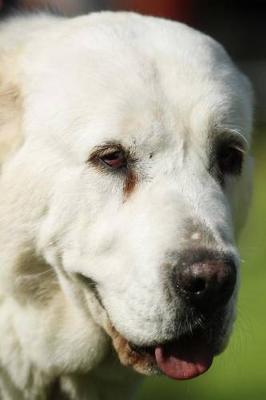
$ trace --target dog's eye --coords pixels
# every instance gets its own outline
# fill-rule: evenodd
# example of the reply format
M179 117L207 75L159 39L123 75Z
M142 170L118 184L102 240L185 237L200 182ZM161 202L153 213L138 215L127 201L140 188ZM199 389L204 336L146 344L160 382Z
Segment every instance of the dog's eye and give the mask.
M219 173L223 175L223 176L227 174L232 175L237 175L241 173L241 170L243 161L244 151L238 146L234 144L224 144L226 143L219 145L217 152L217 158Z
M124 150L124 148L119 144L114 144L105 144L101 146L96 147L89 157L88 162L92 163L95 167L101 167L105 170L122 171L126 170L128 166L128 152Z
M123 151L121 151L117 150L103 155L99 157L100 161L104 164L111 168L116 170L119 169L126 167L127 164L125 155Z

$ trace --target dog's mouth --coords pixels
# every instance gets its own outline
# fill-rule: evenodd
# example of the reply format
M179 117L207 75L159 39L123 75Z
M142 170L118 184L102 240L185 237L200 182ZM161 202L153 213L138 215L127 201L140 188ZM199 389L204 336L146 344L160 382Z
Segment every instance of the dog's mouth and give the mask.
M101 308L105 314L105 323L103 323L103 327L111 339L114 348L120 360L123 365L132 367L138 372L147 375L162 373L168 377L173 379L180 380L192 379L204 373L211 367L214 356L220 353L224 349L223 338L225 332L223 327L224 317L224 313L216 313L216 317L203 328L196 327L181 335L173 340L146 346L144 345L139 346L129 341L119 333L113 324L107 312L94 285L93 292L97 292L95 296ZM88 285L88 278L85 283Z
M174 340L156 344L152 346L139 346L129 342L112 327L108 332L112 339L114 347L122 364L133 367L138 372L148 375L156 373L162 373L168 377L173 379L180 380L192 379L206 372L211 366L214 356L219 352L215 350L215 346L210 343L207 332L196 330L192 333L185 334Z
M207 371L210 367L212 363L214 355L214 351L212 347L208 342L202 333L196 332L197 333L184 335L178 339L173 341L148 347L140 347L130 344L129 345L132 350L144 358L148 359L153 365L157 369L168 377L173 379L180 380L191 379L200 375Z

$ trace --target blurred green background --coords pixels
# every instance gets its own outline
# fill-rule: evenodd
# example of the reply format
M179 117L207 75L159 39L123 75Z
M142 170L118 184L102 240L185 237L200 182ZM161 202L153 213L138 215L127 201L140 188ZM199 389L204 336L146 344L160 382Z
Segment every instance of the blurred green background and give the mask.
M182 382L173 381L162 377L147 378L139 390L138 400L171 400L175 399L190 400L266 400L266 270L265 266L266 250L266 127L255 130L254 138L253 153L255 157L255 176L253 201L249 216L248 222L240 238L240 247L242 262L241 270L242 280L238 305L238 316L233 335L228 347L224 353L215 359L213 366L206 374L194 380Z

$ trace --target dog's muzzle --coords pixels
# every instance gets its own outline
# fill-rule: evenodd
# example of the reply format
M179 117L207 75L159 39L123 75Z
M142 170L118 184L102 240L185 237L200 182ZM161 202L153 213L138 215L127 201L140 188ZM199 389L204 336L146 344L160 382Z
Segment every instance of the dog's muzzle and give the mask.
M172 334L166 339L159 342L155 341L146 345L137 345L128 340L117 331L111 320L109 320L109 325L105 328L112 340L121 362L126 366L130 365L140 372L146 374L162 372L168 377L180 380L193 378L207 371L210 367L214 357L224 349L224 341L226 334L227 307L235 290L237 273L236 262L233 255L212 250L198 248L184 251L176 255L177 263L172 264L170 268L164 268L164 274L167 270L167 278L168 294L170 291L173 304L179 303L175 320L172 321ZM97 284L84 276L77 274L80 281L86 284L86 288L94 292L95 296L102 308L105 308L97 289Z

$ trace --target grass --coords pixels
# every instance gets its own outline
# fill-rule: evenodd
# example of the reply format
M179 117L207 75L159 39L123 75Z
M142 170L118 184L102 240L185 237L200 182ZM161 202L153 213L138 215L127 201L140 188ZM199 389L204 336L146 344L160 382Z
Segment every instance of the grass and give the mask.
M238 305L238 317L233 336L226 352L215 360L214 364L208 373L194 380L185 382L177 382L161 377L146 379L139 392L138 400L171 400L175 399L186 400L266 400L266 267L264 263L266 255L266 129L255 136L254 146L255 164L255 180L253 201L249 216L249 220L240 240L240 248L243 261L242 266L242 281Z

